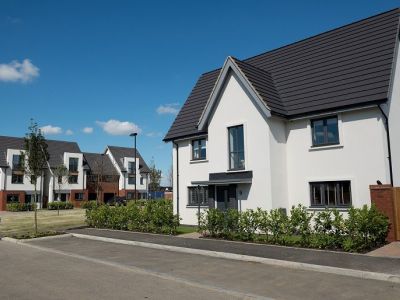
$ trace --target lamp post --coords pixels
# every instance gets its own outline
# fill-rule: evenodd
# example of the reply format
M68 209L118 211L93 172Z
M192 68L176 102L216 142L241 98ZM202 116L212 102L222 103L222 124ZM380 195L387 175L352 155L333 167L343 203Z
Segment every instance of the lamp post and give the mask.
M134 139L134 168L135 166L134 175L134 199L136 202L137 197L136 182L137 178L136 177L137 157L136 141L137 133L135 132L130 134L131 138L133 135Z

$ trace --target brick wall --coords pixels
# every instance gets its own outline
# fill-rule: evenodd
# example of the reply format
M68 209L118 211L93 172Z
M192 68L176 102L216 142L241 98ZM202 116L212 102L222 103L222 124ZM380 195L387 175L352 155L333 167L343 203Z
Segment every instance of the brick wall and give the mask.
M387 239L387 241L391 242L396 240L395 231L395 227L396 221L395 216L394 197L394 193L392 185L370 185L371 202L375 204L378 209L382 212L389 218L391 225L389 233Z
M0 210L4 211L6 210L7 200L7 195L12 194L17 194L19 197L19 202L21 203L25 203L25 192L23 191L0 191Z
M70 193L70 197L69 201L71 201L75 208L80 208L82 203L88 200L88 190L71 190ZM76 198L76 194L78 193L83 193L83 200L77 199Z

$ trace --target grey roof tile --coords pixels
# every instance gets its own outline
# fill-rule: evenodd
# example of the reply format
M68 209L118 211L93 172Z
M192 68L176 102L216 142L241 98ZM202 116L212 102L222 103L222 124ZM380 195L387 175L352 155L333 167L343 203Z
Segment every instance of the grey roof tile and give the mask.
M111 160L108 155L97 153L89 153L85 152L83 153L85 160L85 164L84 166L87 170L87 166L88 167L91 173L94 174L98 175L102 173L104 174L102 175L119 175L119 173L113 164Z
M290 119L298 116L340 108L344 108L383 102L387 100L397 39L399 34L399 21L400 9L393 10L355 22L303 40L241 61L237 59L234 60L249 81L266 102L273 114L278 114ZM197 131L197 124L219 75L220 69L202 75L199 79L163 140L167 141L205 133Z
M112 146L107 146L117 163L119 167L122 171L124 171L123 162L123 158L126 157L135 157L135 149L133 148L124 147ZM136 155L139 160L140 164L139 166L140 170L138 170L142 173L147 173L151 172L145 161L138 150L136 150Z
M49 161L51 168L55 167L63 163L63 157L65 152L76 153L81 153L81 150L76 142L61 141L53 140L46 140L48 147L47 149L50 156ZM6 154L7 156L7 149L11 149L24 150L24 139L18 137L0 136L0 167L7 167Z

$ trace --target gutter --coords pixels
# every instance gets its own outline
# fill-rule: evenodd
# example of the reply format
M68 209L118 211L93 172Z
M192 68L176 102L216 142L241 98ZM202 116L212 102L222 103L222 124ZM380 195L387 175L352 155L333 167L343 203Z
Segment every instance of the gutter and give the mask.
M389 122L388 117L379 104L378 107L382 114L385 120L385 125L388 151L389 173L390 171L390 183L392 187L393 185L393 174L392 159L391 150L390 131Z
M177 182L176 186L177 204L177 211L178 221L179 219L179 146L174 140L173 143L176 147L176 162L177 160L176 168L177 166L176 170Z

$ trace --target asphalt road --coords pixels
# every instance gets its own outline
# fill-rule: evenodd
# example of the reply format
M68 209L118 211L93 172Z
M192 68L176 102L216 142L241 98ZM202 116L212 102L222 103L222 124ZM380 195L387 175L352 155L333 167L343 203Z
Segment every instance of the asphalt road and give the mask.
M400 285L379 281L360 279L316 272L289 269L247 262L243 262L167 251L66 237L66 238L30 242L28 246L0 241L0 299L238 299L258 297L283 299L398 299L400 292Z

